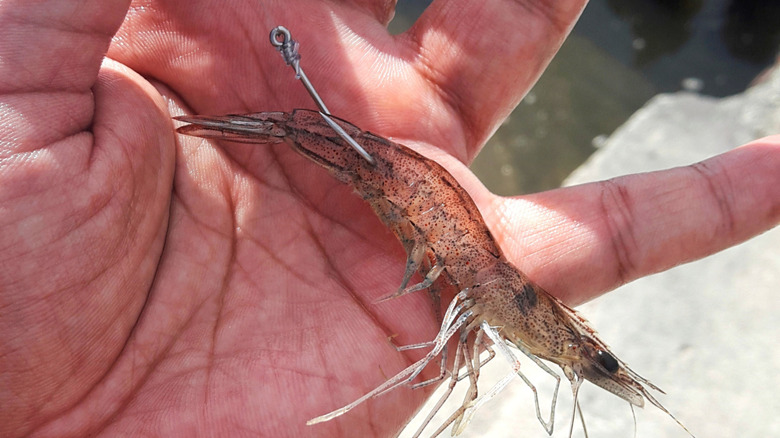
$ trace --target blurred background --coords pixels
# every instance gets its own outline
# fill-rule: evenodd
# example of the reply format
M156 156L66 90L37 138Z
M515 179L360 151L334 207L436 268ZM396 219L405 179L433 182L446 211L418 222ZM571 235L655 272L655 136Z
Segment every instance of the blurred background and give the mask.
M562 181L594 152L616 128L653 96L659 93L686 90L721 98L743 91L759 73L774 63L780 41L780 0L591 0L570 36L539 81L490 141L471 167L490 190L500 195L517 195L559 187ZM390 31L396 34L408 29L431 1L427 0L399 0Z

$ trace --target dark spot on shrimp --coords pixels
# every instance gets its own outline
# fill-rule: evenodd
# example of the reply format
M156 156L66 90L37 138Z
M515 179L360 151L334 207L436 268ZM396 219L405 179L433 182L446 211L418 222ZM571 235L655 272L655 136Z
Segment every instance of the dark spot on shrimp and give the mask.
M513 298L518 308L524 316L527 316L528 312L531 308L535 307L537 303L537 296L533 288L532 284L527 282L523 282L521 290L515 293Z

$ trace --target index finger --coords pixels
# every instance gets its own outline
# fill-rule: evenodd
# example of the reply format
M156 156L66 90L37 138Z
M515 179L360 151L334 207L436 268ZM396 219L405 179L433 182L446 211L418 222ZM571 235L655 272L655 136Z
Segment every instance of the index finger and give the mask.
M545 69L570 31L586 4L584 0L544 1L535 0L476 2L465 0L445 1L439 0L433 2L405 37L418 45L418 55L414 66L418 72L436 85L440 98L454 116L462 122L466 150L458 156L468 162L519 102Z
M504 236L502 246L511 260L548 290L568 303L578 304L632 280L710 255L746 240L778 225L780 221L780 135L758 140L728 152L692 165L665 170L624 176L605 181L564 188L523 197L501 199L487 222L502 225L495 235Z

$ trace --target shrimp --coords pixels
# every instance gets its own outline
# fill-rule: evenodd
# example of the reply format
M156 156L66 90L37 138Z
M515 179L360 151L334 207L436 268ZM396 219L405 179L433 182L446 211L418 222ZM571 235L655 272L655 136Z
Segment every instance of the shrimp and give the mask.
M453 434L458 434L464 429L478 408L497 394L518 376L532 389L537 417L549 435L553 432L555 408L561 378L542 359L559 366L571 384L574 406L569 432L570 437L578 408L578 391L583 380L587 380L638 407L643 407L646 400L667 414L692 436L691 432L652 395L650 390L663 392L616 357L584 318L533 282L505 258L470 196L443 167L406 147L366 131L335 117L328 121L315 111L297 109L291 112L267 112L243 115L214 116L183 116L176 119L190 124L177 128L179 133L212 139L249 143L286 143L303 156L325 168L339 181L351 185L398 238L407 253L406 267L400 288L379 300L393 298L428 288L435 300L439 297L433 283L440 279L459 291L441 316L440 330L433 341L401 348L429 348L425 356L362 397L339 409L308 421L310 425L330 420L344 414L369 399L405 385L415 388L449 378L446 391L415 435L420 437L459 381L469 378L469 387L462 405L432 435L437 435L451 425ZM548 418L542 416L536 389L520 370L520 363L509 345L515 347L557 381ZM498 354L509 362L513 371L482 395L477 386L480 367ZM415 384L411 382L437 357L441 358L441 372L438 378ZM330 124L333 120L372 157L368 161L345 141L343 133L336 133ZM446 370L447 343L458 334L453 366ZM418 271L423 281L410 286L409 281ZM489 357L481 359L485 350Z

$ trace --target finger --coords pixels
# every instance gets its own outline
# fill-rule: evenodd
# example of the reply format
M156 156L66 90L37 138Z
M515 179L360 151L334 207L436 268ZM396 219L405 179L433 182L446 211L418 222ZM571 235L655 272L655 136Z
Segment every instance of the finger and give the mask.
M538 78L560 46L587 2L582 0L548 1L525 0L476 2L465 0L448 1L438 0L430 6L406 36L420 46L415 68L437 86L441 98L466 127L465 140L470 149L469 159L478 151L474 146L482 145Z
M396 1L394 0L344 0L343 4L350 4L357 8L358 8L367 12L378 22L384 26L387 26L392 19L394 14Z
M3 36L0 41L0 104L3 110L0 114L0 138L13 139L0 153L0 157L15 153L33 150L75 134L89 126L93 108L90 88L95 83L102 58L109 44L112 35L119 25L129 2L96 0L88 1L66 1L56 0L31 2L24 0L9 0L0 5L0 26Z
M757 141L694 165L667 170L620 177L606 181L561 189L515 199L503 199L496 210L488 215L488 222L498 225L496 234L510 259L552 293L573 304L580 303L626 282L707 256L746 240L775 226L780 222L780 135Z
M57 0L30 2L23 0L10 0L4 2L0 12L0 26L3 30L4 37L0 42L0 51L3 61L0 65L0 75L3 79L0 92L14 91L71 90L79 91L89 89L96 79L101 60L110 42L111 37L121 22L130 1L65 1Z

